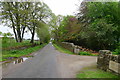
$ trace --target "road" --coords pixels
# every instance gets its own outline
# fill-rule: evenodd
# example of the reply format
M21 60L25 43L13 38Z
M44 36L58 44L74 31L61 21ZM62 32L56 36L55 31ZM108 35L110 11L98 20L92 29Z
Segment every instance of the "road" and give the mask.
M7 69L3 67L3 76L1 77L6 78L75 78L76 72L77 74L79 70L80 71L83 68L87 66L96 65L96 57L86 56L73 55L62 53L61 53L54 48L52 44L53 43L50 43L47 45L42 49L36 52L36 55L33 57L28 59L24 62L8 68Z

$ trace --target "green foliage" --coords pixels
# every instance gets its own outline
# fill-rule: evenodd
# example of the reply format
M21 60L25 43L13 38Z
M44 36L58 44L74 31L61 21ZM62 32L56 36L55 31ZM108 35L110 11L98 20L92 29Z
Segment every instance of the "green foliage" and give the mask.
M50 8L43 2L39 2L41 1L37 2L0 2L1 14L0 13L1 22L5 24L9 27L12 28L15 36L15 38L17 42L22 42L23 40L24 34L26 31L27 33L29 29L30 32L32 36L31 39L31 41L29 42L33 43L34 41L34 37L37 26L37 23L40 22L48 22L50 21L50 17L52 12Z
M42 22L39 22L36 30L37 32L37 36L38 36L41 43L48 43L50 39L50 35L48 25Z
M118 55L119 49L120 48L116 49L117 44L118 43L120 42L120 14L119 16L120 12L118 9L119 2L83 2L81 7L80 12L77 17L78 17L78 21L74 16L67 16L63 17L63 19L60 24L57 30L54 30L55 34L55 36L54 38L58 41L62 41L73 42L75 44L88 48L95 50L106 49L112 50L117 49L115 51Z
M67 36L68 40L67 40L63 38L63 41L67 41L72 42L78 45L82 46L95 50L106 49L113 50L118 47L116 47L117 43L119 43L120 41L120 26L119 28L120 24L119 22L120 20L120 15L118 15L120 12L118 9L119 2L83 2L82 5L82 9L81 7L80 12L77 17L78 17L79 22L81 25L79 27L79 33L75 34L72 34L72 36L68 37ZM71 33L67 31L69 29L64 28L66 32L67 33L64 35L68 36L69 35L66 35ZM72 28L72 32L73 31L76 29ZM70 26L70 23L69 24ZM117 51L118 53L118 50Z
M17 50L12 50L11 53L14 54L18 52Z
M92 56L98 56L89 52L84 51L80 51L79 54L79 55L83 55Z
M120 44L114 51L115 52L111 52L116 55L120 55Z
M116 44L117 43L118 43L120 38L119 34L120 30L118 27L119 25L118 20L119 22L119 17L117 13L118 13L118 2L107 2L103 3L101 2L95 3L97 2L91 3L93 2L89 2L87 3L86 4L87 8L87 12L83 17L82 15L83 19L87 19L85 20L89 22L87 23L86 27L83 30L81 35L78 37L80 37L86 41L87 42L83 44L83 45L90 48L98 50L101 49L111 49L111 50L115 48ZM87 18L84 18L85 17Z
M0 30L0 35L2 35L2 32Z
M80 52L79 55L90 55L90 53L88 52Z
M2 39L2 48L5 49L3 48L8 49L13 47L17 47L15 48L22 46L32 45L32 43L29 43L29 40L26 40L21 43L18 43L14 40L16 39L8 39L8 41L7 39L5 43Z
M84 51L83 52L79 52L79 55L92 55L88 52Z
M2 37L3 35L2 39L2 43L7 43L9 41L13 34L12 35L9 31L8 33L1 33Z
M113 35L115 30L117 29L113 27L112 28L112 24L107 24L106 20L104 19L96 19L93 23L89 24L90 25L86 28L84 29L86 30L82 31L81 36L82 39L86 39L86 46L91 48L94 49L99 49L97 50L102 49L110 49L112 45L113 46L114 45L114 41L115 41L113 36L110 35Z
M55 38L58 42L58 40L61 41L69 40L75 37L73 36L76 35L80 30L80 26L79 28L80 24L79 25L77 19L73 16L67 15L69 16L64 16L62 21L61 21L59 26L58 29L54 30L55 36Z
M57 15L53 14L52 13L51 20L49 23L51 32L51 38L53 38L57 41L59 37L58 35L59 29L58 29L60 25L62 20L63 20L63 16L61 15L55 16Z

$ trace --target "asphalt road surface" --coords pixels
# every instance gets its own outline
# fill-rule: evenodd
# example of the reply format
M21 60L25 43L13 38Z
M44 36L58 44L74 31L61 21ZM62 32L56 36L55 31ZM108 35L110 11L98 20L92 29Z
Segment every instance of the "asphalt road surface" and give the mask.
M2 77L5 78L75 78L77 73L83 68L87 66L96 65L96 57L86 56L73 55L62 53L61 53L54 48L52 44L53 43L50 43L47 45L42 49L36 52L36 55L33 57L28 59L22 63L5 68L3 67L2 71L3 73Z

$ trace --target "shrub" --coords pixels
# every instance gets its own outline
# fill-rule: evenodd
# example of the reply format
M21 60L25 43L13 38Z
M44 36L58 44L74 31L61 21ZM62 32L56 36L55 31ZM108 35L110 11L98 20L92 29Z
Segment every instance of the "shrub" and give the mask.
M115 52L114 50L113 54L118 55L120 55L120 47L119 45L117 49L115 49Z
M84 55L93 56L97 56L97 54L93 54L89 52L83 51L79 52L79 55Z
M120 43L117 43L117 47L116 48L112 53L115 55L120 55Z
M15 54L19 51L17 50L12 50L11 53L13 54Z
M79 52L79 55L93 55L89 53L90 52L83 51L85 52Z

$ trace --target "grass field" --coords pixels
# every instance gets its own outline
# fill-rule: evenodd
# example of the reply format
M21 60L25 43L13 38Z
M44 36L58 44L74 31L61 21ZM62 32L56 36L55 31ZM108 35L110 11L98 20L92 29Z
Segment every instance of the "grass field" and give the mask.
M31 45L33 44L29 43L31 41L27 40L22 41L24 42L18 43L14 40L12 39L13 40L8 40L4 42L2 40L2 50L3 48L2 52L2 56L0 57L0 61L6 61L8 58L13 57L19 57L27 55L34 52L38 50L47 44L38 45L33 47ZM23 47L24 46L30 46L24 49L19 49L19 47ZM36 44L40 43L36 41L35 41ZM15 49L12 49L13 48ZM7 49L9 50L6 50Z
M32 43L30 43L30 40L24 40L23 42L19 43L18 43L13 39L8 39L7 41L3 41L2 39L2 47L3 49L10 48L18 47L23 46L32 45ZM35 43L39 43L39 41L35 41Z
M8 59L6 58L13 57L19 57L27 55L36 51L45 46L47 44L43 44L41 45L37 45L39 46L32 47L22 50L10 50L2 51L2 60L0 60L0 61L4 61Z

